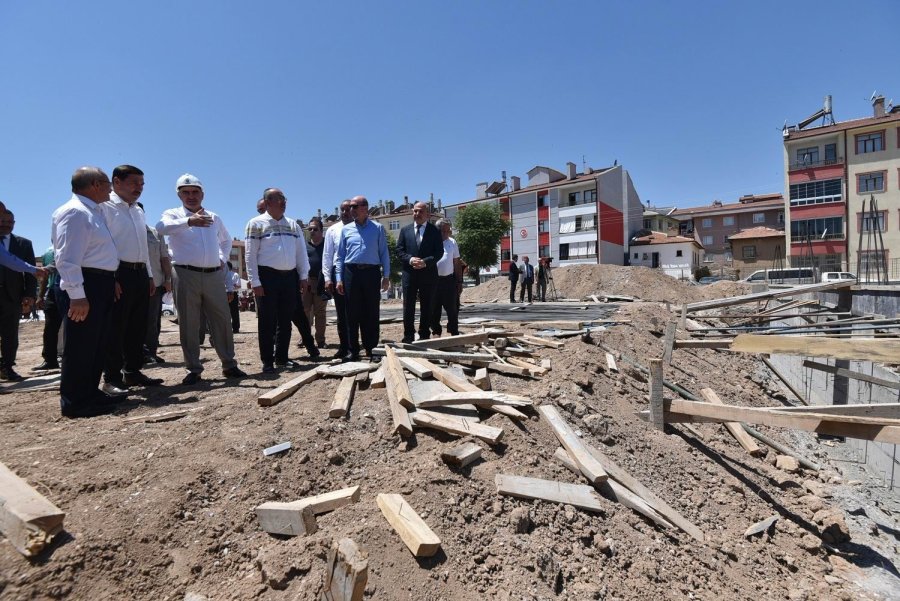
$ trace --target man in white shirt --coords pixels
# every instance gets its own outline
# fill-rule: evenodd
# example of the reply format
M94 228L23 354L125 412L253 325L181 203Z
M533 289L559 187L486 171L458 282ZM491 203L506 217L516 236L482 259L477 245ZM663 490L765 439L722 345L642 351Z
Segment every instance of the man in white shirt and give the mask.
M250 220L246 225L245 246L248 277L256 299L258 316L258 338L263 374L275 373L275 367L298 368L298 364L288 358L291 333L291 319L297 307L298 296L297 291L305 287L309 266L305 240L302 230L296 221L285 216L286 199L282 191L276 188L267 188L264 193L266 212Z
M106 357L107 339L115 290L115 275L119 262L118 253L99 207L103 202L109 202L110 180L102 170L96 167L81 167L72 176L72 198L52 214L52 242L56 252L56 267L60 276L60 312L63 316L64 342L60 387L61 413L67 417L88 417L111 412L113 398L97 389Z
M144 211L137 203L144 186L144 174L140 169L131 165L120 165L113 170L112 185L113 189L109 201L100 206L120 258L116 276L116 289L117 299L113 306L108 352L104 372L105 390L110 393L132 386L156 386L162 383L162 379L150 378L140 371L143 364L143 346L146 334L148 308L150 296L155 293L152 268L150 264Z
M438 282L432 316L431 327L432 335L441 336L441 313L443 308L447 315L447 332L452 335L459 335L458 322L459 305L458 301L462 286L462 268L459 249L455 239L451 238L452 224L448 219L440 219L434 224L441 233L443 244L444 254L437 263Z
M209 324L211 341L222 364L224 377L239 378L247 375L238 368L235 358L232 330L227 302L223 268L227 262L231 247L231 239L220 217L201 206L204 198L203 184L192 174L184 174L176 181L176 189L183 207L166 210L156 228L160 234L167 236L174 270L175 298L179 324L180 340L188 373L182 381L183 385L194 385L200 381L203 367L200 361L199 333L204 320Z
M346 224L352 221L350 204L352 202L348 199L342 202L340 206L339 221L331 225L326 232L323 255L322 275L325 279L325 290L334 300L337 318L337 327L339 338L339 344L338 351L334 354L333 358L342 358L349 352L348 340L346 302L346 296L337 294L335 290L336 278L336 272L335 261L342 228Z
M162 305L164 294L172 292L173 287L171 259L168 248L164 239L154 228L147 225L146 233L151 269L156 290L150 298L148 306L146 334L144 342L144 363L164 364L164 359L158 355ZM138 202L139 208L144 209L142 204Z

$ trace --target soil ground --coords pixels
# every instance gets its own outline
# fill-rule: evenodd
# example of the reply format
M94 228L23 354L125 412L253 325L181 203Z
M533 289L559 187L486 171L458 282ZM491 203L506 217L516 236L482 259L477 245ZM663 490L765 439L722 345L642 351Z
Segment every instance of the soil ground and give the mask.
M530 419L517 424L499 414L481 413L483 422L504 428L503 444L485 448L481 460L463 469L449 468L439 456L462 439L430 430L418 430L407 442L390 434L391 418L384 390L360 389L346 419L327 417L338 379L318 379L275 407L259 408L256 396L297 373L261 376L253 314L244 313L235 348L250 378L226 383L213 350L204 346L205 383L192 389L178 385L184 374L176 326L164 318L162 353L168 363L145 372L166 381L159 389L136 389L115 415L75 421L61 418L55 393L14 393L0 396L0 460L66 512L65 532L36 560L28 561L0 538L0 599L184 599L188 592L212 599L317 599L331 541L348 535L370 556L366 599L622 599L781 599L900 599L898 500L840 458L840 443L823 443L809 435L759 427L824 466L820 473L776 469L774 451L759 459L746 454L720 425L706 424L656 431L635 415L647 406L647 380L625 358L645 364L662 353L662 332L672 315L661 302L623 303L615 317L631 321L594 334L592 340L569 338L562 350L535 349L536 356L552 360L552 371L540 380L491 375L494 390L514 392L558 407L566 422L704 531L708 540L702 544L680 531L662 530L629 509L603 498L603 513L588 513L569 506L498 496L493 476L502 473L584 484L552 458L558 443L547 425L529 410ZM665 377L696 393L709 385L729 404L769 406L788 402L789 396L757 357L709 350L677 350ZM648 269L555 269L556 286L567 298L606 293L676 303L738 293L731 282L702 288L677 282ZM305 537L283 538L260 531L253 508L265 501L287 501L359 484L361 501L318 517L318 533ZM374 496L400 492L442 540L442 550L435 558L416 560L381 515ZM39 363L41 322L22 323L19 371ZM176 409L196 409L184 418L169 422L125 424L122 418ZM466 302L506 298L508 282L501 280L464 292ZM746 539L746 528L774 514L780 517L769 532ZM619 373L609 372L598 342L620 353ZM293 444L289 452L264 458L262 449L287 440ZM382 339L399 340L400 324L382 325ZM293 348L304 370L314 366L303 350Z

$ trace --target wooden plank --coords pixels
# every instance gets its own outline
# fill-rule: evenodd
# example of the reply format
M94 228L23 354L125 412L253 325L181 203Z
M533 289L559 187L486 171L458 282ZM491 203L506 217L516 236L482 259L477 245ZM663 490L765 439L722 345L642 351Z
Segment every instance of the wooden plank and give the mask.
M268 502L260 505L255 508L261 529L269 533L290 536L296 536L312 534L317 531L317 525L314 513L310 506L293 506L289 503L277 502Z
M499 443L503 433L503 429L479 423L475 423L456 417L422 409L419 409L409 415L413 424L420 427L427 427L462 436L473 436L493 445Z
M259 405L266 407L276 405L284 399L292 395L303 386L321 377L320 372L316 369L312 369L259 396L257 400Z
M533 376L541 376L546 374L549 370L524 360L513 357L509 357L507 360L510 364L524 368Z
M662 359L665 364L671 365L672 358L672 354L674 346L676 330L676 321L669 321L666 327L664 339Z
M731 351L751 353L787 354L840 359L878 361L889 364L900 362L900 339L837 338L821 336L802 336L741 334L736 336L731 346Z
M430 369L427 368L407 357L403 357L398 359L402 367L420 379L427 379L432 377L432 373Z
M804 360L803 366L809 368L839 376L861 381L892 389L900 390L900 382L892 381L857 372L851 370L809 360Z
M369 385L369 389L380 389L385 387L385 382L384 367L380 366L376 371L372 372Z
M153 423L177 419L185 416L192 412L198 411L204 409L204 407L195 407L193 408L182 409L141 416L133 416L124 418L120 421L125 424L142 423Z
M384 361L386 386L393 389L396 398L400 405L407 408L412 408L415 406L401 365L398 358L395 354L394 348L389 347L385 347L386 355Z
M715 349L722 348L726 349L730 347L733 339L729 338L721 338L717 339L692 339L678 340L674 341L674 348L694 348Z
M420 350L398 349L394 351L397 357L421 358L433 360L446 361L470 360L479 361L490 361L494 359L490 354L478 353L460 353L444 352L436 350ZM374 355L385 355L385 349L381 348L376 348L372 350Z
M612 372L617 372L619 371L614 357L611 353L607 352L606 351L605 356L608 370Z
M445 369L439 367L424 359L417 358L416 361L431 370L434 378L447 386L452 390L459 392L481 392L481 389L464 379L456 376ZM491 410L514 419L527 419L526 415L511 407L501 406L490 407Z
M412 343L413 346L425 349L439 349L449 347L455 347L471 345L477 345L488 340L489 336L487 332L476 332L467 334L437 338L431 338L424 340L419 340Z
M830 415L819 413L794 413L787 411L780 411L776 408L756 408L727 406L720 406L709 403L679 400L670 401L670 411L666 416L666 421L677 423L682 421L695 422L712 422L735 421L796 429L824 434L884 442L896 444L900 442L900 425L900 420L851 416Z
M328 555L325 579L322 594L323 601L363 601L368 572L368 559L367 554L361 551L353 540L348 538L332 541L332 546Z
M387 494L383 493L377 495L376 502L385 518L398 534L410 551L417 557L433 557L441 547L441 540L428 526L400 494Z
M314 515L320 515L350 504L358 502L360 498L360 485L350 487L328 492L295 501L284 503L295 508L306 506L310 507Z
M482 447L473 442L465 442L449 450L441 453L441 458L447 463L459 467L464 467L470 464L480 458L482 453Z
M528 344L550 348L556 349L560 349L564 347L565 343L559 341L549 340L540 337L528 335L519 336L519 338Z
M797 407L785 407L777 409L779 412L796 413L816 413L834 415L848 415L874 417L894 419L900 419L900 403L873 403L871 404L829 405L816 405Z
M322 365L316 369L322 376L329 377L341 377L354 376L362 372L374 371L379 364L360 361L358 362L350 362L331 365Z
M412 433L412 425L407 410L398 401L395 388L386 383L385 387L391 412L393 424L392 433L398 433L404 438L409 437Z
M660 431L664 431L665 421L665 409L663 389L663 360L659 359L651 359L649 370L650 412L650 421L653 426Z
M726 307L769 299L806 294L827 290L849 287L855 284L851 280L842 282L836 282L798 286L787 289L769 291L687 304L685 308L687 312L692 312L722 307Z
M744 449L746 451L753 456L759 456L762 452L760 448L753 439L749 436L740 423L736 422L725 422L724 425L732 435ZM724 404L713 389L709 388L703 388L700 392L702 397L708 402L720 405Z
M605 509L596 492L589 486L504 474L495 474L495 481L496 489L499 494L523 499L540 500L571 505L588 511L603 512Z
M478 368L472 381L473 384L482 390L489 391L492 389L492 385L487 368Z
M416 407L421 408L471 404L478 406L506 405L515 406L529 406L533 405L532 401L525 397L498 392L484 391L477 392L453 392L434 395L428 399L417 402Z
M64 512L57 507L1 462L0 464L0 530L16 550L26 557L34 557L42 551L63 528Z
M525 376L531 376L531 372L529 369L514 365L492 361L488 363L487 368L491 371L508 375Z
M356 376L347 376L342 379L335 393L334 398L329 411L329 418L341 417L347 414L355 393L356 387Z
M576 436L574 432L562 418L554 406L542 405L537 409L548 423L564 448L570 453L582 472L592 484L596 484L607 479L607 474L598 461L589 454L583 442Z

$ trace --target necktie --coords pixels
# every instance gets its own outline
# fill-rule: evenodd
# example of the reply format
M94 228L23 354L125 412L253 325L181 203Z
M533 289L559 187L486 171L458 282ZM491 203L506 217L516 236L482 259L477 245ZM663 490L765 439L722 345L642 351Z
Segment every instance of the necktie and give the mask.
M416 240L417 248L420 246L422 238L422 234L421 230L422 226L417 224L416 229Z
M8 242L9 238L8 235L3 235L5 236L0 237L0 243L2 243L3 247L7 249L7 251L9 246Z

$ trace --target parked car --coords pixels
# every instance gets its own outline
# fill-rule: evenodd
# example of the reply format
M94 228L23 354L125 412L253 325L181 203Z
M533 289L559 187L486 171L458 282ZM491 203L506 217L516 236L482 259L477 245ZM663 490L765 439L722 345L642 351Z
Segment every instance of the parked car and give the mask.
M821 276L821 282L826 283L838 281L855 280L858 278L855 274L847 272L823 272Z
M176 313L174 305L167 303L162 303L162 316L174 316Z
M711 284L715 282L721 281L723 278L720 276L707 276L699 279L698 284L702 285L706 285Z
M746 283L755 283L766 282L784 284L803 284L814 283L814 273L812 268L786 268L782 269L769 269L756 271L744 280Z

